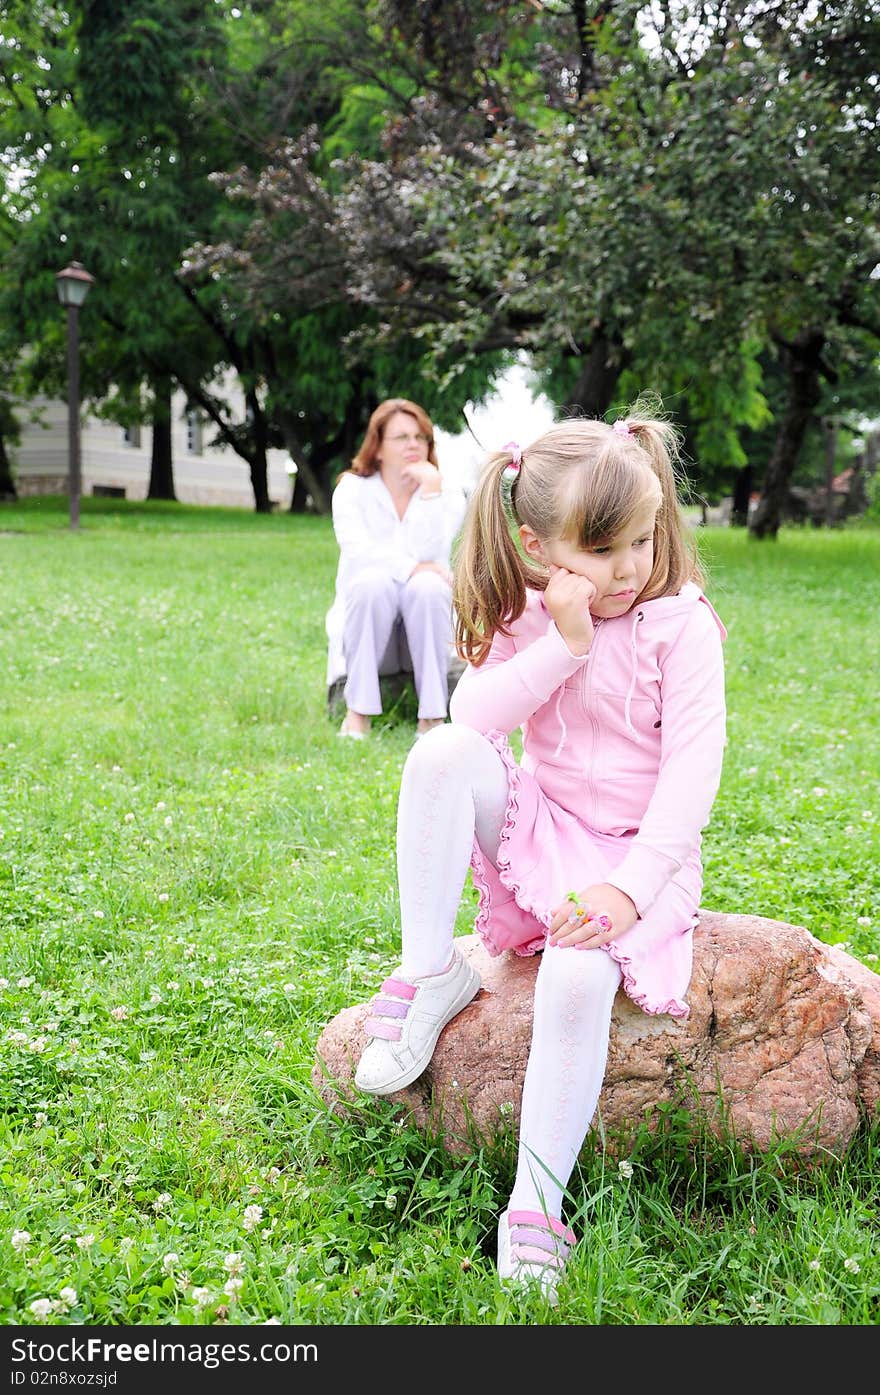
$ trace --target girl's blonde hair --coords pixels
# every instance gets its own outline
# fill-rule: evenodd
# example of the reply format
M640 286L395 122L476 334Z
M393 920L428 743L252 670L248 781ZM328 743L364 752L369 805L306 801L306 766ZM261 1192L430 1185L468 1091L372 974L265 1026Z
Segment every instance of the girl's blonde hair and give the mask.
M675 426L636 403L627 416L613 426L598 420L574 419L555 425L519 454L519 467L509 447L489 457L470 502L455 561L454 603L456 618L456 647L460 656L476 666L486 657L495 632L505 633L525 608L527 588L545 590L549 572L523 555L514 541L510 523L527 525L542 542L565 540L585 548L616 537L646 503L660 502L655 520L653 569L638 601L676 594L687 580L704 581L691 531L683 517L676 492L680 436Z

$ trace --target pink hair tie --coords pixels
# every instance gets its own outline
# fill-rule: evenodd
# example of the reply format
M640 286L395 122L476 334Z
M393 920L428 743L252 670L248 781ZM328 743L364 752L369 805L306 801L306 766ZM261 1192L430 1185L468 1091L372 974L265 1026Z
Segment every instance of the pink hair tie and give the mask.
M502 473L506 480L514 480L519 472L519 468L523 461L523 448L514 441L508 441L502 447L502 451L510 451L510 464L503 467Z
M613 423L612 430L617 434L629 437L634 435L630 426L624 419L618 419Z

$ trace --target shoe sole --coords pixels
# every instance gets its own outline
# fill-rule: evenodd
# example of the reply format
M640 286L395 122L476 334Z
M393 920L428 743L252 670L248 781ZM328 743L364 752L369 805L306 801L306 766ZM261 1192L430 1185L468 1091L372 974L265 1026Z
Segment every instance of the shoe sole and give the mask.
M355 1075L355 1085L364 1092L371 1095L386 1096L405 1088L420 1076L427 1068L434 1053L439 1037L446 1025L474 999L482 984L477 972L472 970L473 978L448 1010L446 1015L437 1028L434 1037L427 1043L424 1053L414 1065L389 1084L384 1084L380 1087L366 1087L359 1085Z

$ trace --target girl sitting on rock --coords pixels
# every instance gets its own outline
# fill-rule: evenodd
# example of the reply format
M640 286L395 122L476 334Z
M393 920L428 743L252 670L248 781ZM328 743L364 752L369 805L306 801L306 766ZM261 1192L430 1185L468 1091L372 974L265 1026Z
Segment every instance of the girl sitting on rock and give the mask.
M399 796L397 845L403 958L372 1004L355 1083L368 1094L387 1095L406 1087L428 1067L441 1030L479 991L480 977L453 944L454 925L469 865L480 896L476 927L489 953L542 954L535 986L533 1033L523 1089L516 1179L498 1228L498 1271L502 1280L536 1283L551 1301L575 1236L561 1217L564 1193L596 1108L606 1064L613 1001L620 986L645 1013L687 1017L693 931L702 890L701 839L719 784L725 740L724 627L703 592L701 569L676 494L677 432L660 415L637 408L613 425L587 419L559 423L522 451L513 441L489 459L469 506L455 572L456 640L468 666L452 697L451 724L433 730L408 754ZM516 761L507 738L522 729L522 762Z

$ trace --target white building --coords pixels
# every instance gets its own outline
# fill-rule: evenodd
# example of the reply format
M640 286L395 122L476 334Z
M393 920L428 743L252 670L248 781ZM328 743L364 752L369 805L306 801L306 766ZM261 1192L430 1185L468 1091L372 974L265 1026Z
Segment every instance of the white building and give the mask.
M172 455L176 498L183 503L254 507L254 498L248 464L230 448L209 445L217 430L202 412L189 408L184 393L177 392L172 399ZM81 419L81 496L104 494L132 500L145 500L149 484L151 449L151 427L127 428L89 415L84 409ZM19 445L10 449L16 487L20 496L66 492L68 471L68 404L59 400L36 399L28 405L39 410L42 423L25 423ZM268 453L268 494L273 503L282 510L290 505L294 467L287 451L272 448ZM235 395L231 390L227 395L235 403Z
M457 434L437 430L437 454L442 471L469 493L487 456L513 438L525 447L554 422L554 410L546 397L534 395L524 363L512 367L483 406L468 405L467 418L471 426ZM172 400L172 449L175 492L180 502L253 508L254 501L248 465L230 449L207 445L216 433L213 424L196 410L188 409L185 394L177 392ZM150 473L151 428L128 428L91 416L84 409L81 420L82 495L109 494L137 501L146 498ZM65 401L37 399L30 406L39 407L44 424L25 424L20 445L9 450L19 496L66 492L68 468L68 415ZM268 490L270 499L282 510L289 508L295 467L287 451L272 448L268 453ZM233 375L224 385L223 396L241 416L244 404Z

